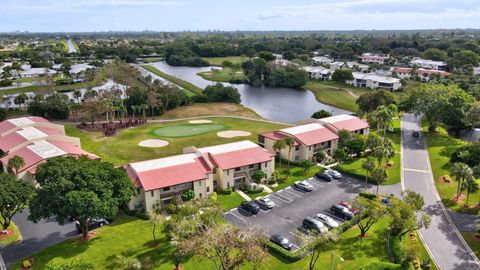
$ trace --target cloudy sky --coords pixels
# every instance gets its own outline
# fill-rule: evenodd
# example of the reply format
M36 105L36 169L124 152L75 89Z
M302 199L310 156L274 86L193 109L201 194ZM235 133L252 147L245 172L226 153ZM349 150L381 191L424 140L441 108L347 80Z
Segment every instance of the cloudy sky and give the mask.
M177 31L188 30L332 30L411 29L468 28L480 28L480 0L310 0L156 0L0 0L0 32L15 31L40 31L51 32L129 30Z

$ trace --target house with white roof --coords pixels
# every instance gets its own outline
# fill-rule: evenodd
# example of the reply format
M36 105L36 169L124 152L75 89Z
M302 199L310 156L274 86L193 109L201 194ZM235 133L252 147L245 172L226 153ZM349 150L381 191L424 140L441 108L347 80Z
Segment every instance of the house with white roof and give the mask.
M148 210L159 201L163 205L167 205L174 198L179 196L187 190L193 190L196 198L207 198L214 190L222 190L237 187L242 184L248 184L252 182L251 175L261 169L266 175L266 179L271 179L275 164L274 155L251 141L241 141L237 142L201 148L191 147L184 148L184 154L180 155L128 164L124 166L129 176L138 189L137 195L133 198L129 205L130 209L138 209L142 208Z
M324 80L331 80L331 74L334 72L329 69L319 66L306 66L302 69L308 73L310 79L326 81Z
M381 88L390 90L394 91L398 90L402 87L400 79L387 76L380 75L372 73L352 72L352 73L354 79L345 83L358 87L374 89Z
M437 78L446 77L450 75L448 72L440 70L433 70L421 68L416 69L401 67L396 67L392 69L392 73L395 74L401 79L407 78L408 79L415 75L417 75L420 79L420 80L428 82Z
M80 64L76 64L71 66L69 73L72 75L77 75L83 72L84 72L89 69L95 69L95 66L90 65L82 63Z
M387 54L388 55L373 53L363 53L360 58L363 63L370 63L385 64L385 62L391 57Z
M51 123L46 119L39 117L22 117L20 118L10 119L0 122L0 151L2 155L0 163L4 171L8 171L8 162L13 156L18 156L23 159L25 164L18 170L18 178L35 183L34 176L38 165L53 157L62 156L78 156L85 155L96 160L98 157L81 149L79 138L65 136L64 126Z
M20 72L19 71L19 76L22 77L33 77L47 75L54 75L58 72L57 71L49 69L50 68L29 68L31 69L24 70Z
M473 70L473 75L480 75L480 67L474 67Z
M331 58L326 56L316 56L312 58L312 60L315 64L322 65L329 65L335 61Z
M442 71L446 70L447 64L446 62L440 61L429 60L420 58L414 58L410 63L411 66L417 66L421 68L433 70L442 70Z

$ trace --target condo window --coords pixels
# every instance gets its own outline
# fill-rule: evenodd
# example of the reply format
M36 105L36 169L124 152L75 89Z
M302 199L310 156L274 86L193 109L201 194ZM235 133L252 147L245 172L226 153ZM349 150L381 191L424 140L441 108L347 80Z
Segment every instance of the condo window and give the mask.
M199 181L199 184L197 185L201 186L202 185L202 181Z
M170 187L165 187L164 186L163 191L169 191L170 189Z
M206 191L209 192L210 192L210 187L208 185Z
M249 168L253 168L254 167L253 163L252 165L249 165Z
M269 165L267 164L269 163L265 162L265 168Z
M229 175L229 170L227 170L227 175Z
M202 193L199 193L199 197L202 198Z
M154 190L152 190L151 193L151 197L155 196L154 195Z
M241 168L239 167L234 169L236 170L234 171L240 171Z
M295 148L296 152L297 151L299 150L299 146L298 144Z

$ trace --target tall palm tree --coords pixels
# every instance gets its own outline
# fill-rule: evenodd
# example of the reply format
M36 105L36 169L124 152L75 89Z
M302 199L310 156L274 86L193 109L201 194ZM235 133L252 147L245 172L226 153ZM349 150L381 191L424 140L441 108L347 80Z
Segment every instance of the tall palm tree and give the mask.
M273 144L273 148L277 155L278 155L279 159L279 164L281 168L281 152L285 147L285 141L283 140L278 140Z
M388 138L382 138L380 142L372 152L373 156L377 159L378 163L378 167L383 167L384 165L384 161L386 162L390 159L394 157L396 153L395 150L394 144L392 140Z
M476 182L474 178L469 178L468 180L467 178L463 185L463 188L466 190L467 194L465 205L466 206L468 206L469 199L469 195L472 193L474 194L478 192L479 190L479 186L477 182Z
M457 187L456 198L458 199L460 195L463 181L467 179L473 179L473 171L467 164L459 162L452 164L451 174L458 182Z
M9 168L13 171L14 171L14 173L18 178L18 173L20 169L24 166L25 166L25 162L23 158L19 156L15 155L13 157L9 159L7 166Z
M372 179L376 184L376 193L378 196L379 189L379 185L386 182L388 180L388 176L385 169L381 168L376 168L372 171L371 176L372 174Z
M362 170L363 168L366 172L365 183L366 183L365 190L367 187L368 181L368 177L373 170L374 170L376 165L373 157L370 156L363 160L362 165Z
M375 114L377 122L377 127L378 131L382 130L382 135L384 136L386 135L386 131L388 127L392 126L393 122L393 119L396 117L397 113L397 107L395 104L391 104L387 106L382 105L378 107Z
M287 166L290 167L290 161L291 151L295 143L294 139L290 137L287 137L282 140L284 140L284 144L288 147L288 153L289 153L287 161Z

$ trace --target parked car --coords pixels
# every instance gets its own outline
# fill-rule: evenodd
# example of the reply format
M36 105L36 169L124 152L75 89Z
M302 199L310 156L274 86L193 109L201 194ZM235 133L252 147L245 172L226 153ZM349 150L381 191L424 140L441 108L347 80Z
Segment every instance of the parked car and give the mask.
M315 217L323 223L330 229L335 228L339 226L339 223L332 218L324 214L320 213L315 216Z
M313 186L307 182L305 181L295 181L293 185L297 189L309 192L313 190Z
M354 214L346 207L342 205L338 204L331 206L330 211L339 217L343 219L349 220L353 218L354 216Z
M278 234L275 234L270 237L270 241L278 245L287 250L291 250L293 246L292 242L291 244L289 240L289 239Z
M414 131L413 130L412 135L413 137L418 138L420 134L418 133L420 132Z
M303 227L308 230L313 230L319 233L319 234L323 234L327 232L328 232L328 228L320 221L317 219L311 217L307 217L303 220L302 225Z
M258 204L252 201L244 201L246 202L242 202L240 206L241 208L242 209L251 214L257 214L260 210L260 208Z
M343 201L344 202L340 202L339 204L346 207L349 210L355 215L359 213L359 210L353 207L352 206L349 202Z
M88 222L88 228L89 230L94 229L99 227L103 227L104 225L108 225L109 223L106 219L102 218L90 218ZM82 226L78 220L74 222L77 230L77 233L82 233Z
M327 182L331 182L333 179L333 177L329 174L325 172L321 172L323 173L317 173L315 176L315 178L319 180L323 180Z
M266 197L259 197L255 199L255 202L260 206L264 207L268 209L272 209L275 205L273 201Z
M336 179L340 179L342 176L342 174L335 170L329 169L324 172L328 174L333 178Z

